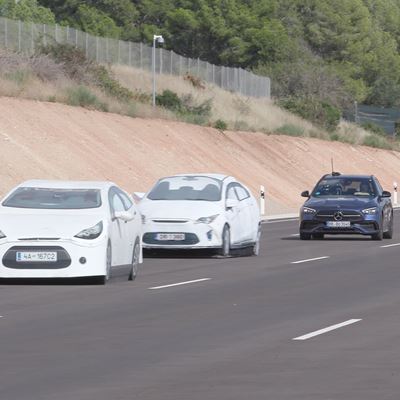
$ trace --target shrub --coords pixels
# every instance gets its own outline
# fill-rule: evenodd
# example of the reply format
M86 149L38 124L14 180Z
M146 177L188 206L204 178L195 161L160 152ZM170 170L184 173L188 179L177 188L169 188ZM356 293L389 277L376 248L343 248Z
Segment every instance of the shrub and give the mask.
M170 90L165 90L162 92L163 93L156 96L156 104L160 106L164 107L173 111L179 112L182 111L183 106L181 100L178 95L174 92Z
M220 119L218 119L214 124L214 128L215 128L222 131L227 130L228 127L226 122Z
M386 137L387 135L387 134L384 129L380 126L372 122L365 122L360 125L364 128L364 129L370 132Z
M290 124L285 124L277 129L276 132L276 133L284 135L297 137L304 136L304 129L300 127Z
M205 89L206 87L201 78L195 76L189 73L186 73L183 78L185 80L191 83L193 86L194 87L198 89Z
M335 130L340 122L341 114L340 110L327 102L322 102L317 99L312 98L294 97L290 97L285 99L281 99L277 104L289 111L300 116L305 119L309 120L326 129L329 131Z
M21 86L28 82L31 76L31 73L27 70L23 69L19 69L12 72L8 72L4 74L5 78L14 82Z
M96 109L102 111L108 111L108 106L104 103L98 100L98 98L92 93L91 93L89 89L82 85L72 89L69 89L68 94L67 101L69 105L85 107L91 109Z
M392 149L392 145L384 138L380 136L373 134L367 135L364 139L362 144L371 147L383 149Z

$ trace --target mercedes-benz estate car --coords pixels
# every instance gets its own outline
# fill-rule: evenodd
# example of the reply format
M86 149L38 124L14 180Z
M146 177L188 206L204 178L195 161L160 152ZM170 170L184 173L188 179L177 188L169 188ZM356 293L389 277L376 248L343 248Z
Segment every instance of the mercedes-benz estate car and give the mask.
M392 238L393 232L393 211L390 192L383 190L377 178L371 175L342 175L338 173L333 173L322 177L311 193L307 191L303 192L302 196L307 198L300 211L300 239L307 240L312 238L323 239L325 234L354 234L369 235L375 240L382 240L382 238Z
M90 277L103 284L113 275L124 273L132 280L136 277L138 265L142 260L141 243L141 217L139 211L129 195L111 182L91 182L77 181L73 182L36 180L23 183L11 191L0 204L0 278L63 278Z
M257 255L259 251L260 233L260 213L257 201L248 188L231 176L216 174L186 174L162 178L155 185L142 199L139 204L143 221L143 247L149 249L198 249L202 248L217 249L221 255L226 256L230 254L231 249L248 247L252 248L253 254Z

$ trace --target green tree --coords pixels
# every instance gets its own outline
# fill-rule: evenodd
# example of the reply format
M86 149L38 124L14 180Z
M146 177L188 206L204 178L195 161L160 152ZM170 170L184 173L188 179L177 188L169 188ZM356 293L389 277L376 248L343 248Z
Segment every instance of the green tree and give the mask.
M38 4L37 0L21 0L17 2L14 0L0 0L0 15L6 17L14 19L19 20L38 23L49 24L55 24L55 17L51 10Z

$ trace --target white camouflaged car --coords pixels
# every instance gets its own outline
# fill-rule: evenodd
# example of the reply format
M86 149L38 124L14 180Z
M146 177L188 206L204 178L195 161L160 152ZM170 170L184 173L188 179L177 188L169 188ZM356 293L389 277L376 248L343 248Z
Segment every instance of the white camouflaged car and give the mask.
M214 249L224 256L228 256L232 249L250 247L254 255L259 254L260 233L260 213L257 201L248 189L233 177L220 174L186 174L162 178L155 185L142 199L139 204L143 222L143 247L147 249L199 249L203 248Z
M104 285L112 276L124 273L132 280L136 277L138 265L142 260L141 243L141 217L139 211L130 196L111 182L96 182L28 181L18 186L7 195L0 205L0 278L72 278L81 277L92 278Z

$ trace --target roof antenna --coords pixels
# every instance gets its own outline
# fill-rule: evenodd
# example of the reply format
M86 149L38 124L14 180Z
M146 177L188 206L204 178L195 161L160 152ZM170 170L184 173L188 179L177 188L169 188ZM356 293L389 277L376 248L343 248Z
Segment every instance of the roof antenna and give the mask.
M332 176L339 176L341 175L340 172L335 172L334 169L334 161L332 156L331 161L331 166L332 172Z

